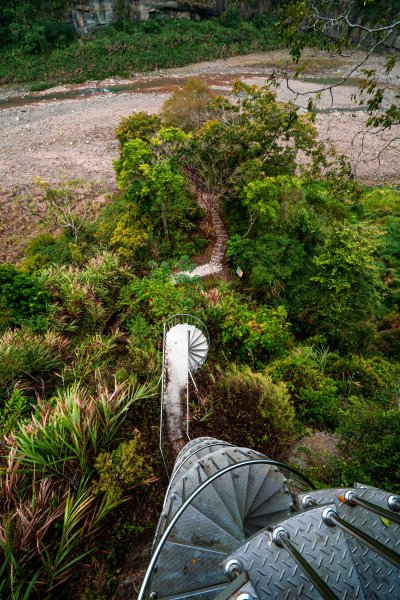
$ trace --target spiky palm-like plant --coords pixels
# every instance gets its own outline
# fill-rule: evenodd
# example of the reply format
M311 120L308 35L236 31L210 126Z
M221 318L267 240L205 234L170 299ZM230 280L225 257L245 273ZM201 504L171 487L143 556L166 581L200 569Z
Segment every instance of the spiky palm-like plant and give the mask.
M114 441L128 411L134 402L150 395L152 391L145 385L132 389L127 384L117 385L111 390L100 384L95 394L89 394L80 384L75 384L47 403L40 401L30 423L21 425L17 433L4 439L9 448L8 463L1 476L0 499L0 554L3 558L0 568L0 596L17 600L28 599L35 593L41 597L69 579L77 563L93 551L93 538L107 514L122 501L112 502L106 495L102 498L93 492L92 479L96 456L107 450Z

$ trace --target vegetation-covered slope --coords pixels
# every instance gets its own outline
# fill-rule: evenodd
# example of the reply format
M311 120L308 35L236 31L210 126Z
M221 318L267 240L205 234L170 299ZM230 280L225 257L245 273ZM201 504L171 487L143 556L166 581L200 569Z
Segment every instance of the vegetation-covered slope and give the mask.
M149 21L109 26L83 38L77 38L68 27L58 24L37 27L17 28L13 45L4 46L1 50L2 58L0 65L0 83L35 82L35 88L63 82L76 82L113 77L130 77L139 72L184 65L195 62L276 48L277 42L271 19L262 17L250 22L242 22L236 16L231 20L210 20L198 22L175 19L154 18Z
M163 120L141 113L124 120L116 132L122 151L114 164L119 190L93 222L81 222L82 215L76 212L58 235L43 235L30 244L20 266L0 265L0 301L2 308L0 344L0 415L2 466L0 542L2 551L1 594L6 598L110 598L115 585L115 576L129 545L152 531L163 494L162 468L158 450L158 403L156 387L160 375L162 322L176 312L191 312L205 321L211 337L210 358L196 380L200 391L192 393L192 435L208 434L261 450L274 458L287 458L293 443L318 430L336 434L338 453L310 473L319 484L353 483L355 479L394 490L399 489L398 339L399 335L399 192L365 188L352 181L345 161L318 141L310 114L299 115L294 105L278 103L272 90L236 84L232 101L214 97L205 114L200 101L203 122L185 120L185 130L169 126L171 102ZM227 259L233 273L227 280L172 279L171 271L187 267L189 257L203 252L212 233L195 197L202 193L221 210L229 232ZM43 193L69 198L68 194L47 189ZM80 577L61 587L79 569ZM234 274L238 265L244 271L241 279Z

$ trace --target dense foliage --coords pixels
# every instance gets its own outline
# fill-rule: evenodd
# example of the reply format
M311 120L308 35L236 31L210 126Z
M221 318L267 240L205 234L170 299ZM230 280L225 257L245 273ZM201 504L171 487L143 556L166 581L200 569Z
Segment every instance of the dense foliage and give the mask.
M210 355L191 393L191 434L219 437L263 451L273 457L287 459L293 443L322 430L335 436L337 451L322 468L318 455L310 474L321 484L352 484L354 479L396 490L400 488L398 437L400 254L400 194L394 190L366 188L350 180L346 162L318 141L311 115L299 115L294 105L278 103L272 90L236 83L232 100L213 97L205 112L203 103L194 104L190 127L169 126L168 119L140 113L123 120L117 131L121 154L114 164L119 189L94 220L83 223L75 239L67 229L40 236L27 247L27 257L18 268L3 264L0 269L0 299L8 308L0 335L0 429L3 446L0 542L3 564L1 592L4 597L110 598L116 585L112 576L126 554L127 546L152 530L164 493L158 449L158 402L155 392L160 372L163 321L174 313L194 313L206 323L211 339ZM199 196L223 214L229 234L227 260L232 273L202 281L175 273L190 268L190 256L205 252L213 234L205 212L196 203ZM60 586L80 568L80 583ZM101 551L91 554L101 526L104 532L96 541ZM239 266L243 277L234 274Z
M129 23L122 27L117 25L103 28L86 37L70 39L71 30L57 23L44 25L37 23L26 30L18 24L17 30L21 31L13 46L3 48L0 66L0 83L23 82L35 82L34 88L43 87L62 82L75 82L119 76L128 77L137 72L185 65L189 63L276 48L277 40L271 19L263 18L254 22L238 21L232 26L223 24L216 19L197 22L178 19L155 18L144 22Z

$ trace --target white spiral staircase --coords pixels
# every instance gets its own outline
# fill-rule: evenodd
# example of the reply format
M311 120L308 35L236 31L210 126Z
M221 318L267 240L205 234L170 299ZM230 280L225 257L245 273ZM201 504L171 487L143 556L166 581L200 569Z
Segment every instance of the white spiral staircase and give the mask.
M160 436L160 448L166 469L166 462L164 454L164 428L167 427L166 436L176 452L190 438L189 429L190 416L189 411L189 386L190 380L194 381L193 376L206 360L209 346L209 336L206 328L200 319L188 314L178 314L171 317L164 323L163 342L163 355L161 385ZM186 394L186 403L182 402L184 394Z

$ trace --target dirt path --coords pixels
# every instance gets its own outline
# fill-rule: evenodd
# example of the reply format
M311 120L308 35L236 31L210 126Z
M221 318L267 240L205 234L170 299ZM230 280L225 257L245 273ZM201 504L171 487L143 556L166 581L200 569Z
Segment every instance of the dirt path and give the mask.
M227 244L228 236L222 219L218 207L214 205L209 195L196 193L196 196L200 206L205 211L209 218L215 235L215 241L212 247L210 259L207 263L199 265L190 271L185 271L177 273L176 275L185 275L191 277L206 277L217 274L222 272L224 268L224 257Z
M2 261L13 257L13 252L32 231L32 224L21 218L18 206L14 207L12 201L36 175L55 183L64 180L79 179L103 181L106 188L111 191L116 187L112 163L119 153L114 132L121 118L141 110L156 114L171 91L187 77L195 75L203 77L216 91L228 92L236 79L240 78L249 83L263 84L274 69L278 73L284 68L288 57L282 50L198 64L141 76L131 81L113 80L61 87L29 96L24 88L0 88L0 205L2 212L0 227L0 252ZM400 137L400 131L381 132L365 135L365 112L355 112L351 97L355 90L353 85L337 87L334 92L334 111L329 93L323 93L318 103L322 112L318 115L316 124L323 139L331 139L340 152L348 154L357 166L357 176L369 183L399 183L400 140L381 153L379 161L373 160L389 140L396 136ZM307 80L290 82L300 96L288 89L283 78L277 91L280 100L294 99L300 107L306 108L309 93L324 81L321 77L338 79L346 66L325 55L317 54L310 58L311 71Z

